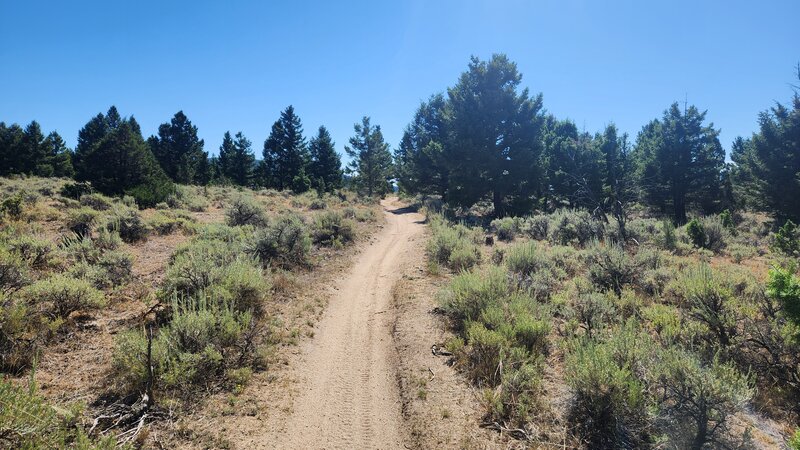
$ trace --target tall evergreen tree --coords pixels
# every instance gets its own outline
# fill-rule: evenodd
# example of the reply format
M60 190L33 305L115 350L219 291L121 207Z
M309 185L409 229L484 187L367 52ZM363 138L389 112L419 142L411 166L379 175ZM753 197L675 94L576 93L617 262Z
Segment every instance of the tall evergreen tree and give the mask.
M327 191L332 191L341 187L343 175L341 165L341 160L339 155L335 149L335 145L329 132L324 126L320 126L317 135L310 140L309 145L310 158L309 173L312 179L318 189L323 188Z
M509 212L523 212L529 210L533 203L541 175L539 160L541 155L542 99L541 94L531 99L527 89L517 91L522 78L515 64L504 55L494 55L490 61L483 61L473 57L466 72L462 74L456 86L447 90L452 117L449 125L452 138L449 144L448 159L452 165L449 177L449 199L456 204L468 206L487 197L493 202L495 215L502 216Z
M20 162L20 173L32 175L37 175L48 176L47 163L47 156L44 144L45 137L38 122L32 121L25 129L20 148L21 152L19 156Z
M761 183L756 174L758 161L758 157L752 139L745 139L741 137L737 137L734 141L731 147L731 157L732 165L730 168L730 180L732 184L734 202L737 207L750 208L757 210L761 210L765 209L765 205L761 198L761 193L764 188Z
M22 173L20 157L22 153L21 147L25 132L17 123L7 126L4 122L0 122L0 176L6 176L18 173Z
M221 179L226 182L232 182L230 175L232 171L231 166L232 156L235 150L234 147L234 142L232 137L230 131L226 131L223 137L222 143L219 149L219 152L216 164Z
M94 149L98 143L110 133L116 130L119 126L122 120L115 106L112 105L105 115L101 113L94 117L83 127L79 130L77 144L73 157L73 166L75 170L75 177L80 181L87 181L91 175L88 168L84 164L84 157Z
M184 184L206 184L208 176L207 152L203 151L204 141L198 138L197 129L182 111L178 111L169 123L160 124L158 131L158 136L152 136L147 140L151 150L166 174L176 182Z
M227 175L235 184L243 186L249 186L253 180L253 173L255 162L255 157L252 148L252 142L244 136L242 132L238 132L233 143L233 151L229 158Z
M74 171L72 163L72 153L61 136L53 130L45 139L43 143L45 149L47 170L50 176L61 177L70 177L74 176Z
M407 126L399 146L395 153L395 170L400 188L408 193L439 194L446 202L449 185L449 170L446 150L449 149L448 132L447 102L443 94L432 95L428 101L422 102L415 113L412 123Z
M601 185L601 156L591 135L579 131L575 123L569 120L559 120L548 114L543 127L543 164L545 172L544 181L547 201L551 202L553 207L596 207L600 203Z
M718 140L719 131L714 129L713 124L703 125L707 112L701 112L693 105L683 112L675 102L665 113L661 121L656 120L644 127L637 140L636 157L642 187L650 204L663 210L670 208L675 223L682 224L687 221L687 209L691 206L699 207L705 213L714 212L719 206L721 198L721 172L725 164L725 154Z
M356 123L354 127L355 135L349 139L350 146L345 146L345 151L352 159L347 169L354 176L353 180L360 191L365 193L369 196L386 194L391 190L390 179L392 172L392 156L389 150L389 146L384 139L379 125L372 126L369 117L364 116L360 124Z
M150 207L164 200L174 189L173 185L161 168L141 135L141 128L134 118L122 118L115 114L105 116L101 114L89 121L83 130L105 129L105 135L95 142L90 139L83 140L79 179L90 182L99 191L108 195L133 195L140 207ZM91 135L97 138L99 133ZM86 147L91 141L91 147ZM90 136L88 132L83 136Z
M274 123L269 136L264 144L263 155L263 167L265 171L264 177L269 187L275 188L279 190L293 188L295 178L305 176L306 170L309 160L308 152L300 118L295 114L293 106L289 105L281 114L279 120Z
M746 187L758 193L761 207L774 215L780 223L788 219L800 223L800 146L800 92L796 89L789 105L777 104L769 110L762 112L759 117L759 131L753 135L751 142L745 141L742 145L742 150L731 156L737 164L739 173L739 180L747 183ZM800 66L797 73L800 80Z

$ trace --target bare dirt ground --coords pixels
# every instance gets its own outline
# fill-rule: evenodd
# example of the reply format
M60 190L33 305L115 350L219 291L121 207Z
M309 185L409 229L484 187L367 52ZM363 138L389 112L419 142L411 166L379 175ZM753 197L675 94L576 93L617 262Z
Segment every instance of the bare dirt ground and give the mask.
M422 235L422 216L404 208L394 200L383 201L387 224L350 270L336 286L336 293L331 299L313 340L303 347L298 376L304 388L295 400L285 431L274 436L266 446L278 448L402 448L403 432L400 398L396 378L397 358L392 338L392 288L401 275L398 269L409 255L404 250L415 236Z

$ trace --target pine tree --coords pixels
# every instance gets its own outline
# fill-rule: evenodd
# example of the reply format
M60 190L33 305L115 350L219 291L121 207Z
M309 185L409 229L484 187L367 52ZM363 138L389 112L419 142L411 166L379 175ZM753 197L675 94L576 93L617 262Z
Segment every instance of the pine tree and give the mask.
M70 177L74 176L74 171L72 163L72 153L67 147L65 142L57 132L53 131L48 135L43 144L45 148L48 169L50 176L61 177Z
M289 105L281 114L279 120L274 123L269 136L264 144L263 155L263 166L265 170L264 177L268 186L280 190L292 188L296 177L306 170L309 160L308 151L304 137L300 118L295 114L293 106Z
M206 184L208 177L207 153L203 151L204 141L198 138L196 128L182 111L178 111L169 123L160 124L158 131L158 136L152 136L147 140L151 150L166 174L176 182L184 184Z
M448 159L445 151L448 147L448 119L446 113L447 102L442 94L435 94L426 102L422 102L415 113L412 123L408 125L404 133L399 147L395 152L395 170L400 188L405 192L417 194L437 194L446 200L449 183L449 174Z
M588 133L580 132L574 122L567 120L559 120L552 116L546 116L543 128L543 147L545 182L548 187L547 191L548 199L556 207L566 206L573 207L596 207L600 204L602 187L601 174L601 155L593 139Z
M89 171L84 164L84 157L94 149L98 143L110 133L116 130L121 123L121 119L116 107L112 105L109 109L106 115L100 113L94 117L83 127L79 131L77 144L73 158L73 166L75 170L75 177L80 181L87 181L90 175Z
M332 191L341 187L342 181L342 175L341 160L339 155L335 150L335 145L329 132L324 126L320 126L317 134L309 143L310 158L309 173L313 183L317 185L318 190L327 191Z
M44 145L45 137L38 122L32 121L25 129L20 148L21 154L19 155L20 165L20 173L32 175L49 176L46 158L46 149Z
M24 135L24 130L18 124L14 124L7 126L4 122L0 122L0 176L7 176L12 174L21 173L21 164L20 159L22 142Z
M252 149L252 143L244 136L242 132L238 132L233 143L233 151L229 158L228 165L229 169L226 175L237 185L248 186L253 182L253 171L255 162L255 158Z
M713 124L703 125L706 114L691 106L682 112L676 102L665 112L662 121L653 121L644 128L637 139L636 155L641 185L650 204L663 210L670 207L675 224L687 223L687 207L696 206L706 213L716 212L722 197L721 184L721 172L724 167L724 152L718 140L719 131L713 128Z
M753 135L751 143L744 145L742 151L738 153L736 162L741 176L743 172L749 175L748 186L759 194L759 207L772 213L780 223L790 220L796 223L800 221L800 164L800 93L796 88L790 105L778 104L769 110L761 113L759 117L759 131ZM798 67L798 79L800 79L800 67Z
M222 143L219 149L218 157L216 163L220 177L225 182L232 182L230 175L232 171L231 166L232 155L235 152L233 139L229 131L226 131L224 135Z
M87 138L83 140L80 170L80 180L91 182L94 188L107 195L133 195L140 207L150 207L164 200L175 188L161 168L141 135L140 127L134 118L124 119L116 115L105 116L101 114L92 119L84 129L94 131L100 129L107 131L97 142ZM91 135L92 139L99 136L99 132ZM89 132L82 135L89 137ZM86 147L91 141L91 147Z
M392 174L392 156L389 150L389 145L384 140L380 126L371 126L369 117L364 116L361 123L354 125L355 136L349 139L350 146L345 146L345 151L352 159L347 170L354 176L353 180L359 190L371 197L376 194L381 195L388 193L391 187L389 181Z

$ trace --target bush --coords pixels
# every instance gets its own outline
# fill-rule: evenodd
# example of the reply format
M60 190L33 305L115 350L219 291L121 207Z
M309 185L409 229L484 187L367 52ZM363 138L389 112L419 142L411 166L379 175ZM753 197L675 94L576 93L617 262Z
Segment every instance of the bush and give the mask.
M20 289L28 283L28 271L25 263L19 255L11 252L4 246L0 246L0 292L12 292Z
M87 281L73 278L63 275L55 275L49 278L39 281L23 289L20 294L31 304L39 307L44 313L52 318L59 318L66 319L72 312L102 307L105 303L104 294L91 286Z
M619 297L621 296L623 287L636 281L638 268L625 251L623 247L615 244L603 245L595 243L589 254L589 274L590 278L595 285L602 290L612 290Z
M797 256L800 252L800 231L796 225L790 220L787 221L778 231L773 238L771 247L774 251L782 253L789 256Z
M80 202L81 206L88 207L97 211L105 211L111 209L112 205L111 200L101 194L85 194L80 197Z
M267 225L267 217L264 210L249 197L241 196L234 200L226 212L227 224L231 226L235 226L252 225L258 227Z
M0 291L0 371L17 372L29 366L35 354L36 342L42 335L37 328L42 323L30 314L24 301L15 298Z
M15 195L8 197L4 199L0 203L0 213L6 215L15 220L19 220L21 218L23 210L23 205L24 199L23 194L24 193L20 192Z
M695 247L700 248L705 248L706 242L706 236L704 228L701 222L697 218L693 218L687 225L687 232L692 243Z
M28 387L16 386L10 381L0 379L0 404L5 405L0 410L0 447L11 449L39 449L72 448L79 450L112 450L119 447L113 437L93 440L86 436L77 419L77 409L56 408L36 393L35 384Z
M251 362L255 347L255 324L250 312L239 312L222 304L207 302L201 297L193 304L173 304L173 314L171 322L161 329L152 341L153 386L157 388L162 388L185 395L196 395L197 386L225 385L226 375L236 375L226 369L247 366ZM112 361L119 380L130 390L141 390L148 381L147 350L147 339L142 331L131 331L121 335L117 341Z
M543 214L536 214L524 220L522 226L522 231L532 238L538 240L543 240L548 239L550 227L550 220L548 216Z
M655 391L658 395L657 400L667 417L664 421L670 425L666 428L675 448L703 448L708 444L720 444L719 435L726 431L728 418L740 410L753 395L752 383L749 377L741 375L732 364L723 363L716 355L708 365L702 363L694 354L678 349L670 349L662 352L654 369Z
M18 235L7 242L9 250L23 259L28 266L34 268L41 268L46 266L51 257L54 249L52 244L48 240L29 235Z
M588 448L637 448L647 442L647 406L646 389L641 377L649 347L646 335L635 332L632 327L626 326L607 341L597 342L583 338L573 345L566 359L566 381L573 391L573 398L569 417L582 441L586 443Z
M59 193L64 197L76 200L79 200L83 195L91 194L93 190L90 183L86 182L74 182L70 183L67 183L63 185Z
M110 231L114 231L118 233L122 240L128 243L132 243L146 239L150 230L144 222L140 214L136 210L128 208L119 208L110 216L105 228Z
M588 211L584 210L560 210L551 215L550 232L550 240L555 243L562 245L575 245L582 246L592 241L603 239L605 232L604 225L600 222L591 217Z
M83 207L69 212L66 225L68 229L78 236L81 237L91 237L92 231L98 217L98 213L90 208Z
M334 211L329 211L316 215L313 226L313 239L315 244L326 246L342 246L355 240L355 225L352 221L343 218L341 213Z
M300 267L308 265L311 246L311 239L305 224L299 216L287 215L279 218L274 222L256 231L252 241L247 250L251 254L258 258L264 266L274 265L284 268Z
M133 258L128 254L117 251L104 252L96 264L97 270L90 279L95 287L100 288L111 288L121 286L129 283L132 279L133 273L132 269L133 263Z
M731 345L738 334L736 312L732 304L734 298L729 279L722 274L713 272L706 264L699 267L687 269L675 280L673 289L682 303L689 309L690 316L705 325L713 338L708 340L712 347L721 346L725 348Z
M769 272L769 278L767 284L767 296L778 301L785 316L789 320L800 328L800 280L794 273L794 266L788 268L774 267Z
M492 229L494 229L499 240L504 241L513 241L519 229L517 219L509 217L499 219L494 219L490 225Z
M456 329L463 329L465 322L477 320L481 314L489 305L497 303L509 293L507 274L499 267L493 266L482 273L464 272L454 278L440 300L441 306L446 313L455 320Z
M472 238L474 234L472 230L462 225L451 226L442 220L438 220L432 225L433 235L428 244L427 249L428 258L437 264L441 264L446 266L453 270L464 270L469 268L478 263L480 256L480 251Z

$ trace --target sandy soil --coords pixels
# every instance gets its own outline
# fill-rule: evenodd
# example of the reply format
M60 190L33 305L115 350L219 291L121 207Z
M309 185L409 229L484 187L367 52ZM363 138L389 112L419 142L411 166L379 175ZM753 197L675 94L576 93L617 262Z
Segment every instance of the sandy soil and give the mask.
M392 288L401 275L398 268L409 255L403 251L413 237L423 232L422 216L405 209L394 200L383 201L387 225L338 284L313 340L309 341L302 350L299 377L304 388L295 400L286 431L257 444L267 447L285 448L401 448L404 439L400 399L396 378L397 358L392 338Z

